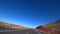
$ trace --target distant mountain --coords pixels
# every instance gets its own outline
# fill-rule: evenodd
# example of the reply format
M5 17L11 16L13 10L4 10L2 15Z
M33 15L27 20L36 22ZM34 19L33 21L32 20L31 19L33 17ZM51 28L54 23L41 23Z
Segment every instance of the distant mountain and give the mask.
M48 25L39 26L35 29L37 29L44 32L52 34L60 34L60 20L57 20L57 21L47 24Z
M11 24L6 22L0 21L0 28L7 28L18 29L26 29L28 28L20 25Z

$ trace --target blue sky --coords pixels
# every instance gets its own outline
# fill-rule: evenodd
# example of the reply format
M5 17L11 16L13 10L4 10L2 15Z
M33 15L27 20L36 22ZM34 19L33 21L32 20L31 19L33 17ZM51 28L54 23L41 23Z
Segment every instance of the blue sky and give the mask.
M57 20L60 19L60 1L58 0L0 0L0 20L8 22L13 24L22 25L27 27L31 27L34 28L40 25L48 24L49 23Z

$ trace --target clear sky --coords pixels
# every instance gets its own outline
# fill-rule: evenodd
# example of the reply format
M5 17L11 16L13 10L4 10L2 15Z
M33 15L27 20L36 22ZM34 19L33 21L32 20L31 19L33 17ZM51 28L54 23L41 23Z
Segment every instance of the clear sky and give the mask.
M5 21L6 21L13 24L22 25L27 27L31 27L34 28L40 25L42 25L46 24L50 22L56 21L56 20L60 19L60 1L58 0L0 0L0 20Z

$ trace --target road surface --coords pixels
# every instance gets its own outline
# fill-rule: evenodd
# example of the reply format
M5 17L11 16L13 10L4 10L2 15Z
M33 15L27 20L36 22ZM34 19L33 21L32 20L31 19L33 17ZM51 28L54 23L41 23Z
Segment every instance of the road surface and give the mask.
M36 31L38 30L30 29L26 29L28 30L0 30L0 34L45 34L41 32Z

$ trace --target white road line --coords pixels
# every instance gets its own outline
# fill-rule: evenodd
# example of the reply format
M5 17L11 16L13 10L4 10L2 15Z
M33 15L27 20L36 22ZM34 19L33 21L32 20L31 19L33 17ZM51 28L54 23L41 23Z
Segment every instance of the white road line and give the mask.
M40 34L44 33L43 32L39 32L39 31L35 29L31 29Z
M40 32L36 30L33 30L36 32L40 34Z

